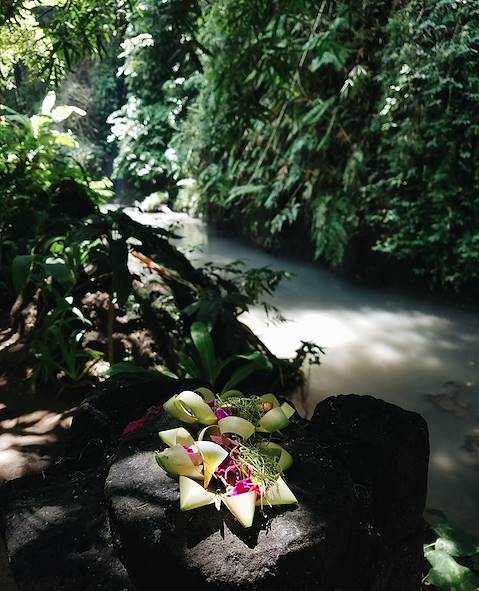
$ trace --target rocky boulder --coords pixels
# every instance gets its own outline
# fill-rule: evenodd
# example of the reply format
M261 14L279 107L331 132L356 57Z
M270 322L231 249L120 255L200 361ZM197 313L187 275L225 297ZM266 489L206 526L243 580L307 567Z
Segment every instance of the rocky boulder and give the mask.
M110 524L117 551L136 589L145 591L169 577L178 587L224 591L240 588L246 591L278 589L279 584L288 590L399 591L419 591L422 568L422 514L425 500L428 457L427 426L420 416L374 398L350 395L330 398L319 404L311 422L298 420L284 433L288 436L282 443L293 454L295 462L285 478L299 501L299 507L279 507L257 512L253 528L244 529L223 509L219 512L212 506L183 513L179 508L178 482L166 475L155 463L153 451L161 446L156 431L175 426L167 416L161 415L157 422L120 446L107 478L105 489L110 508Z
M371 589L383 591L412 591L421 589L424 527L423 514L426 498L429 455L429 442L427 424L421 416L371 396L358 396L352 394L328 398L318 405L311 421L311 428L327 451L340 461L354 482L356 502L356 523L354 539L351 546L351 568L356 574L357 589Z
M104 496L104 485L110 464L123 430L129 421L143 416L151 405L163 403L180 388L191 388L199 385L193 381L176 381L172 384L154 376L125 375L108 381L94 389L74 413L73 421L65 447L64 457L44 473L9 482L0 487L0 533L4 533L8 560L19 591L127 591L132 589L128 575L116 553L111 538L108 517L108 505Z

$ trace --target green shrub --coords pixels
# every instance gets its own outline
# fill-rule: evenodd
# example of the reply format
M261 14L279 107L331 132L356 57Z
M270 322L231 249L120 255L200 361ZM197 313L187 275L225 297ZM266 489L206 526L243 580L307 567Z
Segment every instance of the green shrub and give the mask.
M364 245L360 256L369 256L375 251L387 253L391 261L404 260L413 271L442 287L459 289L479 279L478 178L476 167L478 131L479 11L477 3L428 0L412 0L402 4L334 2L284 1L248 3L221 0L201 4L205 13L197 35L207 51L202 54L203 72L195 78L199 93L178 136L173 140L184 175L197 179L201 195L200 208L213 219L232 222L259 243L272 248L291 240L333 264L340 264L359 240Z
M119 56L121 63L118 72L126 88L126 98L124 104L110 115L111 135L110 140L116 142L118 152L114 162L113 176L126 182L131 190L150 192L165 188L170 180L175 178L177 167L174 152L168 147L171 138L178 128L178 122L183 116L183 109L192 91L186 80L197 67L196 47L189 33L190 28L194 27L197 10L196 2L189 3L187 10L182 0L171 0L161 3L151 0L134 3L128 17L128 25Z
M74 152L76 140L72 132L59 130L57 126L73 115L81 116L85 113L74 106L55 106L55 93L49 93L43 102L41 113L30 117L20 114L5 106L0 106L0 142L2 146L0 157L0 271L8 267L15 255L30 254L31 249L47 237L64 234L71 225L72 221L92 213L97 205L111 196L109 180L95 181L90 179L82 167L75 161Z

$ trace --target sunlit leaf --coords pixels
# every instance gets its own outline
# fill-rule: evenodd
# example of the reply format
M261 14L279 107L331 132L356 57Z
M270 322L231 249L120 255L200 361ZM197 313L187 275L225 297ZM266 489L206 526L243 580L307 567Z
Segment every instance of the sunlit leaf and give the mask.
M56 101L56 93L53 91L49 91L51 92L48 92L44 99L42 103L41 112L43 115L47 115L50 116Z
M86 116L86 111L77 107L69 105L61 105L63 106L58 106L53 109L50 114L52 118L55 122L61 122L65 120L69 117L74 113L80 116Z
M432 567L427 575L426 580L440 589L444 591L477 591L479 584L479 580L470 569L460 564L451 556L446 552L442 550L430 550L425 553L425 557L431 563Z
M71 134L65 133L59 133L54 136L54 141L55 143L72 149L76 148L78 144L77 143L75 139Z
M32 129L33 137L38 138L43 127L51 123L51 118L46 116L40 115L33 115L30 119Z
M460 528L453 526L448 523L440 523L432 526L432 528L439 536L435 546L436 549L445 551L453 556L470 556L479 553L479 541L476 537Z

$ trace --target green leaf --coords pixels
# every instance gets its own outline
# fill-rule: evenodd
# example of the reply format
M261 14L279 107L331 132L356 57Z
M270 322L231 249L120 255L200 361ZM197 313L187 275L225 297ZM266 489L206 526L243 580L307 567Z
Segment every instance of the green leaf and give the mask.
M190 478L180 475L179 477L180 499L180 507L182 511L186 511L213 504L215 498L214 494L208 491L201 485Z
M190 332L192 340L199 354L202 366L210 383L214 380L216 360L215 357L214 344L206 325L201 322L194 322L191 326Z
M479 553L479 540L469 533L448 523L440 523L432 526L432 529L437 533L439 537L435 544L435 550L442 550L453 556L471 556Z
M128 362L120 362L111 366L105 373L108 377L115 376L121 374L132 374L151 375L152 372L147 370L132 363Z
M212 383L214 383L217 379L223 370L227 367L233 362L238 360L238 356L236 355L232 355L219 364L216 368L213 378L214 378Z
M258 351L256 351L249 354L237 355L230 356L217 366L214 376L213 384L217 380L221 373L230 365L234 362L239 360L243 360L247 361L254 362L258 371L266 370L268 371L272 369L272 365L270 361L263 355ZM223 391L228 391L224 387Z
M83 312L78 308L78 307L74 306L71 309L72 313L78 318L85 324L89 326L93 326L90 320L84 316Z
M249 361L253 361L259 368L271 370L272 369L272 365L271 361L258 351L253 352L249 354L236 355L239 359L243 359Z
M105 373L106 376L111 377L122 374L131 374L146 375L150 376L154 375L163 377L169 379L177 379L177 376L176 376L170 372L166 371L147 370L134 364L130 362L120 362L111 366Z
M334 97L333 97L325 101L319 101L315 106L310 109L302 119L302 125L314 125L318 123L329 108L334 102Z
M55 135L54 143L65 146L69 148L73 149L77 147L77 143L75 139L71 134L65 133L59 133Z
M222 307L221 302L217 299L202 298L183 309L184 313L190 316L196 315L197 322L202 322L210 327L214 325Z
M477 591L479 584L479 580L470 569L461 565L451 556L447 552L440 550L432 550L425 553L425 557L431 563L432 567L426 577L426 580L444 591Z
M44 99L42 103L41 112L44 115L50 115L56 101L56 93L53 91L49 91L51 92L48 92Z
M233 199L239 196L258 193L264 190L268 186L263 184L259 185L247 184L236 187L231 190L228 198L227 203Z
M30 118L24 115L20 114L9 108L4 105L0 105L0 110L5 110L10 114L2 116L9 121L14 121L19 124L27 130L31 128L31 123Z
M11 267L13 285L16 291L19 292L25 287L28 281L34 257L33 255L18 255L13 258L12 264L12 269Z
M30 119L31 126L33 135L36 138L38 138L42 129L47 125L51 124L51 118L41 115L33 115Z
M182 353L179 353L180 366L183 368L186 373L190 375L190 377L200 379L205 377L194 361L191 357Z
M252 374L256 372L267 371L271 369L266 365L262 365L255 362L251 362L241 367L236 370L228 381L223 388L223 392L231 389L243 381Z
M329 65L333 66L335 70L340 71L344 67L344 63L342 59L336 54L332 51L326 51L319 57L315 57L312 61L309 68L311 72L315 72L325 65Z
M80 116L84 116L87 114L84 110L74 106L66 105L61 105L63 106L58 106L51 110L51 115L52 119L56 122L61 122L65 120L70 117L73 112Z
M63 288L67 289L73 285L74 281L73 276L71 270L65 263L66 262L61 259L52 258L47 260L43 265L43 267L47 276L52 276Z

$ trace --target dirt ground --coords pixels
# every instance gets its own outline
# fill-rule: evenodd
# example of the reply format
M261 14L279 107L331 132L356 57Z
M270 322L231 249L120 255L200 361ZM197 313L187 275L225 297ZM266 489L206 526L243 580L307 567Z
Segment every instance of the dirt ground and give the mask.
M15 384L8 384L5 376L0 374L0 487L7 481L23 477L29 474L42 472L61 457L64 440L72 421L72 415L75 405L73 401L67 398L59 399L44 393L34 395L25 391L20 383L16 389ZM10 572L4 543L0 531L0 590L5 591L16 591L16 587Z

